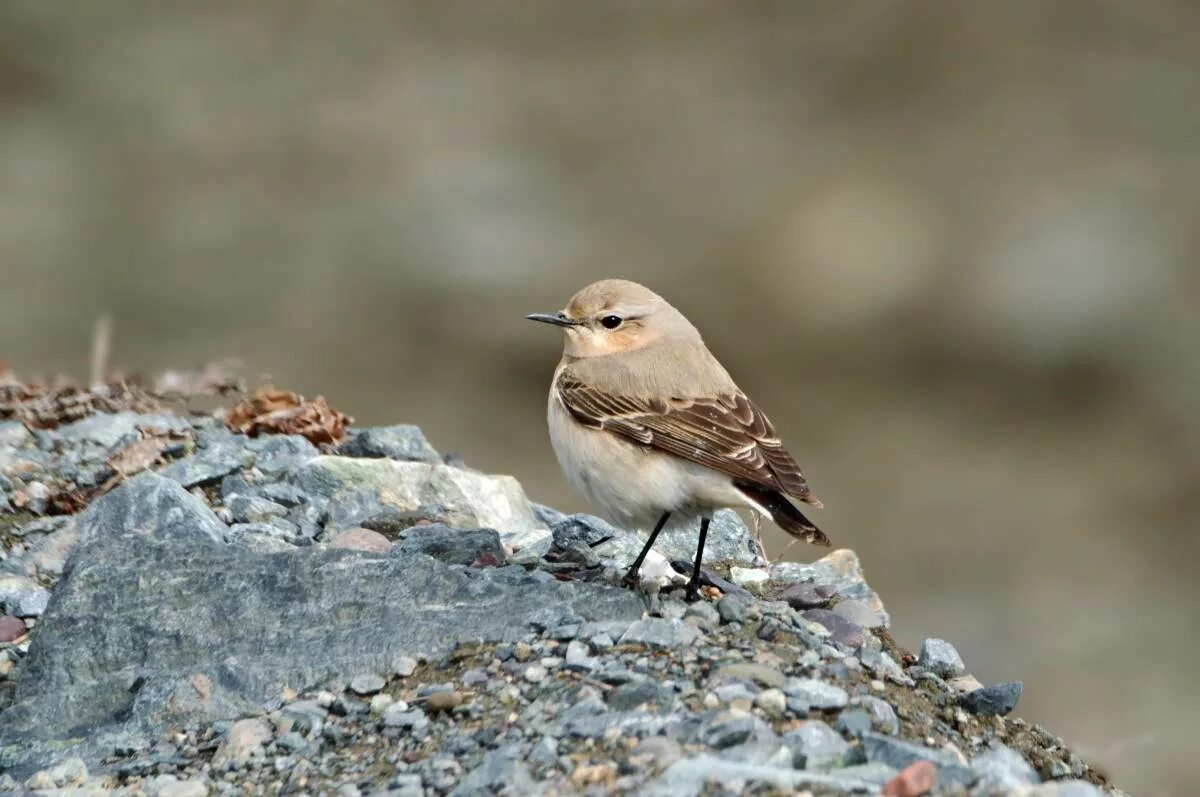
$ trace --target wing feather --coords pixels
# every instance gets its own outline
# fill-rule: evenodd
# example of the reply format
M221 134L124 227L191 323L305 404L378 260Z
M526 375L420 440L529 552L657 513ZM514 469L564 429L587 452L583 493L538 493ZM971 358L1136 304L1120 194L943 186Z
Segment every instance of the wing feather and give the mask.
M741 391L708 398L672 398L668 400L648 400L627 395L611 394L591 386L564 370L555 385L558 398L577 421L589 427L613 432L633 441L752 483L775 489L816 506L821 504L812 494L798 465L783 446L766 416Z

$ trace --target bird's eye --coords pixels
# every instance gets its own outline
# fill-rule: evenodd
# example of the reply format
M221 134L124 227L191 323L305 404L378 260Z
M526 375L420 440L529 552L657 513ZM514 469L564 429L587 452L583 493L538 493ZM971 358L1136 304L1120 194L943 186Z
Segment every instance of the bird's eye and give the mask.
M600 321L601 325L607 329L611 330L615 329L621 325L622 321L620 317L613 315L604 316Z

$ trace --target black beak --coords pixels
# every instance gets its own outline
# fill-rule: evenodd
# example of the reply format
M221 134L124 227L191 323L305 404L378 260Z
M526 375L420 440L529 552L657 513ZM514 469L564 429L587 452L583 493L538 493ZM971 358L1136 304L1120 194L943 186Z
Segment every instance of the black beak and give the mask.
M560 311L553 314L537 313L530 314L524 317L529 320L547 323L563 327L571 327L579 324L579 322L573 320Z

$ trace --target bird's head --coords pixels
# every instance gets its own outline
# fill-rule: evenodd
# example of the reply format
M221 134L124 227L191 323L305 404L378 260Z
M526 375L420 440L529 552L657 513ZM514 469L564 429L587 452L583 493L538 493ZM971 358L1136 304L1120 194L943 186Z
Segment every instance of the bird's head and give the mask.
M574 295L564 310L548 314L540 313L530 314L525 318L562 327L566 334L564 350L568 356L583 358L627 352L672 342L699 342L700 337L694 326L662 297L640 284L628 280L609 279L592 283Z

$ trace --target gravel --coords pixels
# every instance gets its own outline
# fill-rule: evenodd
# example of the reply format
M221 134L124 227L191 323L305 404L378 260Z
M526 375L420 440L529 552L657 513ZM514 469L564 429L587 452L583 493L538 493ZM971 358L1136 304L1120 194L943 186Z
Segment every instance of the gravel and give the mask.
M852 551L835 551L812 564L759 562L752 537L734 513L719 513L710 532L704 580L716 588L711 600L686 605L680 584L667 583L652 597L617 584L644 539L594 518L530 504L514 479L469 471L441 458L414 426L354 430L340 446L322 451L297 436L242 437L208 419L126 414L92 416L55 432L0 422L0 773L0 791L79 788L81 793L191 797L253 793L431 796L526 794L878 793L906 767L925 761L937 769L936 793L982 795L1024 788L1026 795L1093 797L1105 780L1048 731L1006 716L1020 698L1020 682L980 687L949 643L931 638L913 658L892 643L887 613ZM144 435L149 427L176 435L153 468L104 489L106 460ZM694 530L685 525L666 532L656 562L688 561L694 553ZM73 515L55 514L63 490L85 495L87 508Z

